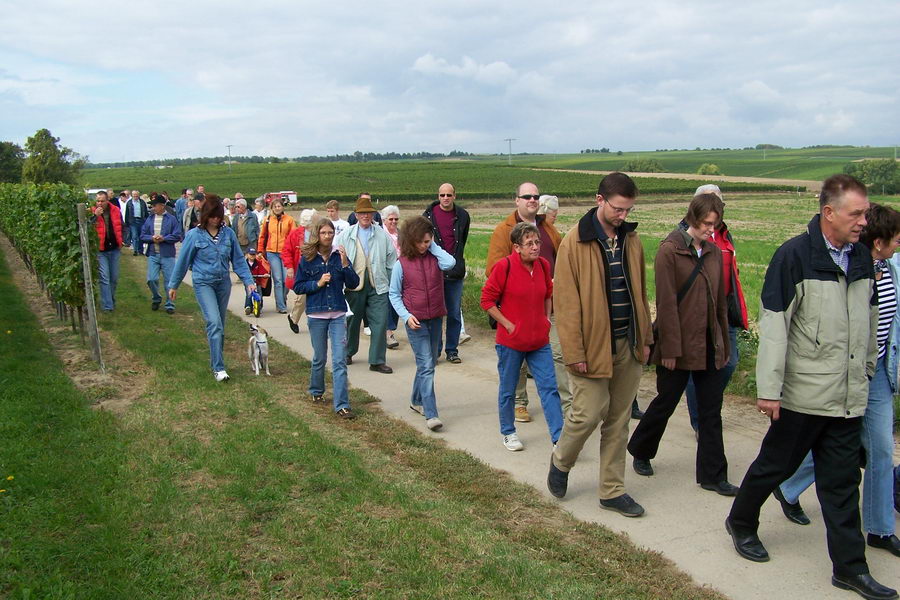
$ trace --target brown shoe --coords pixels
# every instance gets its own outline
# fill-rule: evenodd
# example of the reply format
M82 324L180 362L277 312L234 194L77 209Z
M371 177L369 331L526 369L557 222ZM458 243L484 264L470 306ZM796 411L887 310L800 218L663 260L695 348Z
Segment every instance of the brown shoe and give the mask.
M343 419L348 420L356 419L356 415L348 408L342 408L337 411L336 414Z
M514 411L515 417L515 422L531 422L532 419L526 407L524 406L516 406Z
M393 373L392 368L385 364L373 364L369 366L369 370L385 374L389 374Z

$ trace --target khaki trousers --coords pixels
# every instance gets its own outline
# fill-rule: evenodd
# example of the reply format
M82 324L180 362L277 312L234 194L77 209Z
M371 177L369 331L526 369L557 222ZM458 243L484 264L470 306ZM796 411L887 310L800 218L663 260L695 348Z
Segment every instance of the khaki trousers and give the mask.
M290 311L289 315L291 319L295 324L299 325L301 324L300 319L304 311L305 311L307 296L306 294L294 294L295 299Z
M572 393L571 407L565 414L565 424L552 459L555 466L566 473L574 466L585 443L599 424L601 433L600 448L599 498L605 500L615 498L624 494L624 481L626 446L628 441L628 426L631 414L631 405L639 386L643 366L634 358L626 337L616 340L616 353L613 359L613 378L593 378L583 377L569 372L569 382Z

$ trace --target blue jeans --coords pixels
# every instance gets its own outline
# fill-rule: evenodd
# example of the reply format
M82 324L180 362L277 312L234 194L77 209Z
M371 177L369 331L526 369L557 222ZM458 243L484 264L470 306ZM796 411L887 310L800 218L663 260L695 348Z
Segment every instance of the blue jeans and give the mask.
M111 311L115 308L115 295L119 274L120 248L98 252L98 264L101 305L102 310Z
M728 361L722 370L723 384L722 382L723 390L727 386L738 363L739 357L737 342L737 338L738 328L729 326L729 337L731 353ZM698 428L698 409L696 392L692 377L689 378L685 392L691 425L695 432Z
M284 285L286 274L280 253L272 252L266 252L266 256L270 264L271 270L272 282L276 303L276 309L279 311L286 311L286 294Z
M441 350L439 350L442 330L442 317L420 320L420 329L413 329L406 325L408 340L413 351L417 369L415 375L410 403L415 406L422 406L424 410L424 416L428 419L438 417L434 387L434 375L436 362Z
M144 221L144 219L133 219L129 227L132 247L133 251L139 254L143 253L144 246L140 237L141 231Z
M498 398L501 435L508 435L516 432L514 416L514 395L523 361L527 363L535 382L552 442L556 443L561 433L563 422L560 399L557 386L551 349L549 343L539 349L527 352L518 351L499 344L495 345L498 358L499 390Z
M152 295L152 302L157 303L162 301L159 291L158 280L161 271L163 275L163 283L166 291L165 308L175 308L175 304L169 299L168 294L169 289L168 284L170 280L176 259L173 257L162 257L157 253L148 256L147 279L147 283Z
M462 326L461 313L461 301L463 289L463 280L454 280L444 279L444 294L447 311L447 316L446 339L445 348L448 355L454 354L458 352L458 343ZM441 348L439 346L438 355L440 355Z
M389 302L388 307L388 313L386 329L389 331L394 331L397 329L399 322L399 317L391 304Z
M863 524L866 532L881 536L894 535L893 492L895 475L893 463L893 398L885 367L885 357L877 362L876 371L869 388L868 402L862 425L862 443L868 457L863 480ZM797 471L780 486L785 499L792 503L797 502L801 494L815 481L814 462L811 451L806 456Z
M333 388L333 408L335 412L344 408L350 409L349 402L347 372L345 359L346 355L346 318L342 316L332 319L312 318L308 316L307 320L310 337L314 352L310 377L309 391L310 395L322 395L325 391L325 366L329 340L331 344Z
M225 370L223 353L224 339L224 323L227 312L227 308L232 286L229 276L216 282L206 283L194 283L194 290L196 298L206 323L206 330L210 352L210 366L213 372Z

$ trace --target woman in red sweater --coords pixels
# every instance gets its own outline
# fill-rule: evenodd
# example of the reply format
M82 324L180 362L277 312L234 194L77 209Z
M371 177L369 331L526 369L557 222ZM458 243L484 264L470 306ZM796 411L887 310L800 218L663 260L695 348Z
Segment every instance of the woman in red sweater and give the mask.
M541 238L536 226L523 222L515 226L510 235L513 253L496 263L482 291L481 307L497 321L496 348L498 356L499 388L499 417L504 446L511 451L518 451L524 448L516 433L514 414L514 394L522 362L526 361L534 377L552 442L556 443L560 435L563 421L549 338L552 288L552 280L549 262L540 256Z

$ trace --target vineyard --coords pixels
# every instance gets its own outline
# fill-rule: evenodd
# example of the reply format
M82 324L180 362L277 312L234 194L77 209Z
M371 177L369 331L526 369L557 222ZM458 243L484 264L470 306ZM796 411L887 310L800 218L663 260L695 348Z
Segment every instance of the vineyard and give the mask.
M534 181L542 191L566 198L594 196L599 179L596 175L549 171L520 167L510 167L482 162L448 160L437 162L410 161L359 163L288 163L233 165L230 175L227 165L197 165L160 169L149 167L90 169L84 171L83 182L87 188L139 189L143 192L166 191L175 198L182 189L203 184L208 191L231 197L238 190L246 197L254 197L266 192L281 190L297 190L301 202L322 202L329 199L350 200L363 191L368 191L383 204L432 198L441 182L449 181L456 185L459 199L484 199L511 198L518 184L524 181ZM698 180L681 180L642 178L636 181L643 194L690 194L703 182L698 175ZM796 191L796 186L729 183L721 186L726 193L740 191Z

